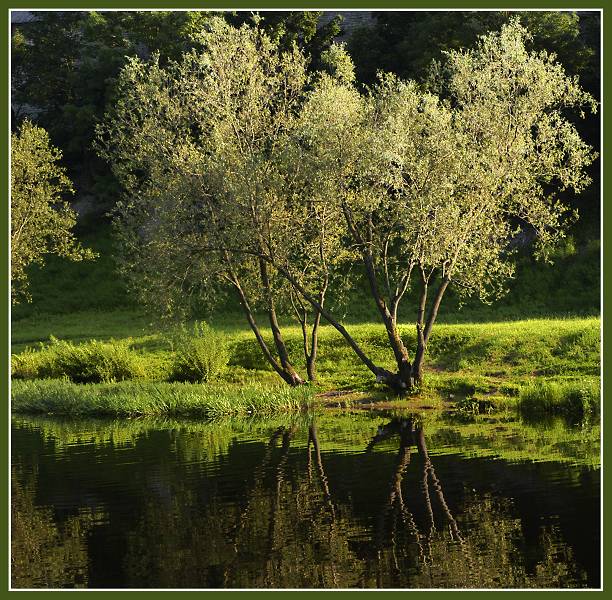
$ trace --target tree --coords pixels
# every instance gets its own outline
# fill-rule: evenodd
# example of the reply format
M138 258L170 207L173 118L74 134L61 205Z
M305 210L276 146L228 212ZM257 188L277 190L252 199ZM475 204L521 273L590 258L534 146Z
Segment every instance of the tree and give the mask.
M158 52L162 67L169 61L180 59L183 53L198 47L198 35L209 19L220 14L227 20L238 23L250 21L253 16L251 12L219 13L208 11L39 11L25 32L17 31L12 40L12 103L16 109L15 120L19 121L31 111L36 110L37 122L49 132L52 142L63 149L67 167L73 180L79 177L79 188L93 192L100 206L111 207L120 191L106 164L99 160L92 146L96 124L102 120L106 108L113 103L116 80L128 57L146 58ZM262 27L287 51L295 43L299 44L315 65L340 29L337 19L324 26L320 25L321 12L265 12L260 18Z
M325 59L333 61L331 74L306 75L304 56L296 49L279 53L276 44L258 28L234 29L216 20L202 38L204 53L193 52L165 69L135 60L123 71L119 102L102 130L104 151L129 192L117 215L126 268L135 286L159 304L167 298L169 308L193 291L210 292L212 281L225 280L235 287L248 320L269 363L288 384L303 382L292 366L278 325L277 308L293 298L298 314L308 303L314 315L315 333L321 316L336 328L378 380L400 393L421 386L426 348L447 287L489 302L501 295L513 269L512 255L519 241L535 241L536 253L546 258L551 245L563 236L567 209L553 197L555 189L581 190L590 182L584 171L594 155L564 114L569 107L595 107L594 102L548 53L525 50L528 32L516 21L480 39L473 51L451 51L430 80L430 91L387 74L365 95L354 87L342 48L333 48ZM387 334L397 369L391 371L374 363L324 303L326 288L346 260L359 261ZM398 329L400 305L410 287L417 291L415 347L410 352ZM278 359L271 354L254 319L254 301L267 311Z
M323 305L330 275L328 271L316 268L330 259L332 238L325 232L326 211L297 201L298 170L285 149L290 131L295 126L309 77L304 55L294 46L285 51L259 27L233 27L218 18L212 19L197 40L203 50L186 53L181 60L162 67L157 56L148 63L132 58L119 76L117 102L99 131L101 154L113 164L114 172L126 190L125 199L117 205L116 225L121 247L121 269L142 300L169 313L188 306L190 298L215 302L221 282L233 288L262 351L272 368L291 386L303 383L289 356L278 321L278 311L293 307L304 332L304 351L309 377L313 378L320 316L296 296L288 283L265 257L274 256L275 263L297 267L295 276ZM270 349L255 318L255 308L262 308L268 317L275 350ZM296 223L307 223L307 228L300 228L301 238L296 238ZM311 315L313 324L308 337L307 317Z
M226 17L233 26L257 22L271 38L277 42L281 50L288 50L295 44L305 55L309 62L309 68L314 71L319 69L321 65L321 55L328 50L333 43L334 38L340 34L342 18L339 14L326 23L322 22L323 11L265 11L261 13L254 13L239 12L227 14Z
M62 152L50 145L47 131L25 120L19 131L11 135L11 271L13 304L22 299L29 299L28 288L27 267L33 263L43 266L46 254L56 254L72 260L92 259L95 255L91 250L82 248L71 231L76 222L76 215L63 197L73 191L71 183L65 174L65 169L58 164Z
M473 50L448 52L446 62L435 78L441 95L422 92L416 84L385 75L367 96L361 96L351 85L327 79L309 95L295 143L303 149L302 168L318 173L328 184L324 201L344 224L346 244L361 263L393 352L397 369L394 373L373 363L340 322L295 281L290 266L282 272L314 307L339 331L378 380L400 392L422 384L425 352L444 294L450 285L463 295L475 295L488 302L504 293L504 285L513 272L512 252L521 240L534 240L537 254L546 258L551 245L563 236L567 208L554 199L554 190L570 188L579 193L590 181L584 170L595 156L564 115L568 107L595 108L594 102L548 53L526 51L527 31L515 20L498 32L483 36ZM418 291L415 349L409 352L398 330L398 310L410 285Z
M392 72L400 77L422 81L426 80L432 61L443 61L445 51L472 47L480 35L499 29L513 18L518 18L531 35L525 42L529 50L553 52L570 76L579 75L581 86L599 101L600 89L600 15L594 11L496 11L425 11L375 12L373 25L355 30L348 41L348 49L355 62L357 79L368 86L375 83L378 71ZM600 217L598 188L599 165L593 164L588 174L597 182L590 191L580 196L569 193L562 196L564 202L581 211L582 218L573 234L598 238ZM584 120L573 114L572 119L584 139L597 150L599 149L601 123L598 115L590 115Z

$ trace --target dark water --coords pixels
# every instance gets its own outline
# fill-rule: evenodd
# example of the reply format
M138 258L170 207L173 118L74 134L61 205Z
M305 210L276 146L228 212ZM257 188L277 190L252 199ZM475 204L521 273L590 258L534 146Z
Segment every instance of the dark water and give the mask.
M206 423L134 420L125 422L14 418L12 433L12 587L169 588L355 588L362 587L417 588L475 587L479 588L600 587L599 432L591 429L569 429L562 424L536 428L521 424L458 425L444 422L425 423L405 415L358 413L268 421Z

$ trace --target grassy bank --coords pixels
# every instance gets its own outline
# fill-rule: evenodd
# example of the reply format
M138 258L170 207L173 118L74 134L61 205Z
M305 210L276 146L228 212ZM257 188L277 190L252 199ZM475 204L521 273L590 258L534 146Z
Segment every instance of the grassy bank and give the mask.
M64 380L15 381L12 387L12 408L14 413L63 415L75 417L107 416L118 417L153 416L201 418L213 418L221 416L268 415L285 412L299 412L312 402L313 388L292 389L287 387L268 387L252 385L247 388L217 384L204 386L181 383L126 382L111 384L77 384Z
M427 360L427 380L432 387L451 391L460 387L466 392L491 391L496 385L502 392L513 393L513 384L523 384L535 379L598 377L600 356L600 322L598 318L546 319L493 323L463 324L440 324L435 327L429 344ZM124 367L109 370L108 379L141 379L153 381L170 380L178 350L173 337L153 330L139 314L123 311L106 313L76 313L38 321L32 318L15 328L13 335L13 378L66 377L79 381L95 381L79 377L72 359L66 360L65 346L48 340L49 333L69 342L91 361L120 362ZM276 382L277 377L266 362L251 332L237 323L212 323L218 342L226 346L228 365L219 378L228 383L247 383L253 381ZM321 388L369 389L373 377L357 358L340 335L330 326L322 326L320 336L320 351L317 365ZM350 325L348 330L377 364L393 369L393 359L382 325L369 323ZM298 369L302 369L301 332L296 325L289 325L282 329L292 360ZM400 330L408 348L414 346L415 334L413 325L403 325ZM82 345L89 339L99 340L96 344ZM83 370L88 361L83 359Z
M524 416L538 418L545 415L559 415L575 421L580 421L588 418L600 416L600 392L599 383L588 379L574 382L538 382L520 389L518 408Z
M131 388L136 396L144 396L146 389L160 389L174 381L206 381L193 394L207 396L214 389L227 389L226 400L238 390L255 389L278 390L279 379L266 363L231 294L206 317L218 337L211 347L225 350L210 365L197 347L177 346L175 332L163 331L134 306L115 270L113 242L107 222L80 222L77 237L100 254L96 261L75 263L50 255L44 270L34 266L29 270L33 303L13 306L11 335L14 390L23 396L36 379L66 379L85 387L74 387L75 394L124 398ZM509 283L510 293L490 308L472 300L460 309L458 300L450 289L428 347L425 388L420 395L421 404L441 398L453 399L459 411L468 415L478 407L521 403L526 414L542 410L560 413L575 412L579 405L592 409L594 404L571 390L598 389L600 357L600 318L588 316L599 312L599 241L584 235L572 238L555 254L553 266L536 263L525 255L519 258L516 278ZM367 393L372 399L386 399L387 391L374 383L372 376L332 327L321 327L317 391L350 390ZM383 327L379 324L376 310L363 282L352 291L350 304L342 308L345 325L374 362L388 368L395 368ZM301 331L293 322L280 320L293 364L304 375ZM408 348L413 347L415 335L412 311L417 299L408 291L404 314L400 312L401 332ZM156 404L141 397L142 406ZM330 305L334 303L334 291L330 290Z
M30 318L20 323L13 336L13 408L18 411L69 414L171 414L192 415L235 414L296 409L294 399L317 391L340 390L364 392L376 400L388 400L388 390L376 385L370 372L362 365L339 334L329 326L321 327L317 385L305 391L286 390L264 359L251 332L235 321L217 322L206 335L213 335L215 344L204 344L205 356L198 356L199 340L184 333L180 345L174 335L153 330L142 316L130 310L100 313L77 313L46 319ZM430 341L425 384L420 397L437 402L439 398L451 398L466 415L480 406L520 405L523 413L598 414L599 398L600 322L598 318L575 318L468 324L441 324L435 327ZM375 323L349 325L350 332L374 361L388 368L394 368L384 329ZM224 357L224 364L218 364L201 385L172 384L178 379L193 381L193 369L184 363L208 365L206 356ZM292 324L282 329L295 366L301 368L301 331ZM401 332L409 348L414 341L414 326L404 325ZM50 330L63 340L42 341Z

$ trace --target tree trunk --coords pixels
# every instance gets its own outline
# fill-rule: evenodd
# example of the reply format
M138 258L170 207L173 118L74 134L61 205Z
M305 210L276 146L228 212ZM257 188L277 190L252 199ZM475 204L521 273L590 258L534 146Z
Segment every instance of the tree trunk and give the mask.
M362 256L372 296L375 302L386 330L391 347L394 355L398 370L388 385L401 394L412 389L413 384L411 375L412 371L408 353L399 333L396 320L392 315L387 306L380 292L377 279L372 255L369 248L363 250Z
M298 298L299 307L292 301L294 309L301 326L302 335L303 349L308 379L311 382L316 382L317 378L316 373L316 362L318 346L318 335L321 318L321 313L319 309L314 309L315 314L310 334L310 341L309 343L308 322L308 312L300 299ZM323 306L327 284L327 277L324 285L319 294L318 303Z
M288 384L294 386L301 384L303 381L299 376L295 377L291 372L288 372L284 365L280 364L275 359L262 336L245 293L241 286L239 281L233 272L229 272L230 278L239 296L240 302L250 327L254 334L262 352L268 362L276 373Z
M278 270L304 299L320 312L322 317L336 329L344 338L355 353L368 369L375 375L377 383L383 383L399 394L403 394L411 387L407 385L406 375L405 371L401 373L394 373L382 367L377 366L365 353L341 323L311 295L287 269L280 265L275 265Z
M268 313L271 330L283 372L282 378L292 386L297 386L305 383L291 364L278 322L275 310L275 306L269 279L266 262L262 259L259 260L261 278L268 305Z
M306 365L309 381L315 382L317 378L316 371L316 362L318 347L318 334L321 318L321 312L317 310L315 312L315 316L311 332L311 340L310 353L306 355ZM323 300L320 296L320 303L322 304Z
M426 290L425 293L425 300L421 295L421 302L419 308L419 317L417 321L417 348L414 361L412 367L412 378L415 385L421 387L423 380L423 371L424 359L428 341L439 310L441 301L450 281L449 277L445 277L442 281L437 291L430 309L426 323L422 322L425 308Z

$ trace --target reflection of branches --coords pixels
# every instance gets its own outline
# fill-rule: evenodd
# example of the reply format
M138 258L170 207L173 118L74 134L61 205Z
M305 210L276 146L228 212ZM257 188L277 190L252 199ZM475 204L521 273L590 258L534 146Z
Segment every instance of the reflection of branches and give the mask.
M389 423L379 426L376 433L366 447L366 452L372 451L375 445L382 441L389 439L399 434L405 430L411 431L414 426L411 418L407 419L393 418Z
M427 450L423 428L415 425L412 419L394 419L387 424L380 427L368 445L366 450L372 450L377 443L399 435L400 442L394 470L389 485L389 490L384 509L380 516L376 541L380 560L381 550L385 544L385 522L391 524L388 536L391 546L391 552L396 572L400 574L396 551L396 535L399 516L404 527L415 540L419 550L419 557L422 564L432 566L433 559L431 545L436 528L429 481L431 479L432 487L449 524L451 539L458 542L469 566L470 572L473 576L473 562L466 545L444 496L441 483L436 474ZM410 462L410 447L415 444L423 461L423 472L421 482L421 489L428 522L428 530L426 534L420 532L413 515L407 507L405 503L401 485L406 470Z
M474 572L474 563L465 541L460 532L456 521L451 512L445 499L441 484L435 473L435 471L427 450L423 429L419 428L415 435L419 452L423 459L423 474L425 486L427 486L427 476L430 476L438 499L448 520L451 539L457 540L468 563L469 572L473 580ZM428 488L426 487L428 508L431 512L432 524L431 536L434 530L433 519L433 512L430 501Z
M261 481L264 475L271 458L272 450L275 446L276 442L281 436L285 430L284 426L280 426L272 435L268 443L261 463L255 470L255 481ZM234 553L238 554L238 546L237 541L240 534L247 523L251 505L250 501L247 501L246 505L239 515L238 521L232 532Z
M234 528L231 534L235 553L233 567L239 569L239 537L248 526L250 521L256 518L256 510L263 516L259 499L263 499L268 509L264 509L267 516L265 530L258 537L264 543L261 570L264 577L266 586L273 586L276 574L276 556L282 557L277 551L291 540L278 539L282 532L284 505L283 490L287 482L287 469L291 443L297 429L296 424L288 427L281 427L274 432L266 446L262 461L255 470L255 486L248 493L245 499L245 506L239 517L239 522ZM313 478L320 480L321 490L324 504L330 517L327 521L328 540L331 548L332 540L343 530L336 526L336 510L333 502L328 479L324 468L318 434L315 424L311 423L308 430L307 458L308 482L307 487L313 487ZM338 572L332 555L330 565L332 585L338 586ZM270 495L265 492L263 487L270 474L272 476ZM280 455L276 454L276 460L272 459L274 448L278 447L279 440L281 440Z
M315 424L313 422L309 428L308 449L309 457L310 459L310 444L312 443L315 453L315 458L318 472L323 488L325 500L333 519L335 516L335 511L329 488L328 480L323 467L320 448Z
M308 446L309 472L309 482L311 481L310 476L310 457L311 459L310 449L311 441L315 452L315 457L317 468L323 489L325 500L331 516L331 520L329 526L329 538L330 546L336 523L336 514L330 491L327 477L324 470L318 438L316 426L313 421L309 428ZM332 556L331 567L333 580L337 587L337 576L336 569Z
M291 440L295 432L295 426L283 431L282 438L282 453L275 470L275 493L271 498L268 531L268 548L266 564L266 574L269 579L271 575L270 570L274 552L275 545L277 517L279 508L281 501L281 490L284 477L284 471L288 458Z
M384 509L380 515L377 531L377 537L378 557L381 558L380 548L384 546L385 524L387 520L391 523L390 535L394 567L398 576L400 571L396 553L396 543L395 536L399 517L403 524L415 539L419 549L419 554L423 555L423 548L420 540L422 536L419 532L413 516L405 504L401 486L404 474L410 462L410 448L413 442L413 433L414 424L411 419L393 419L390 423L379 428L376 434L367 446L367 450L371 450L379 442L399 434L400 444L396 460L395 468L389 484L389 490Z

